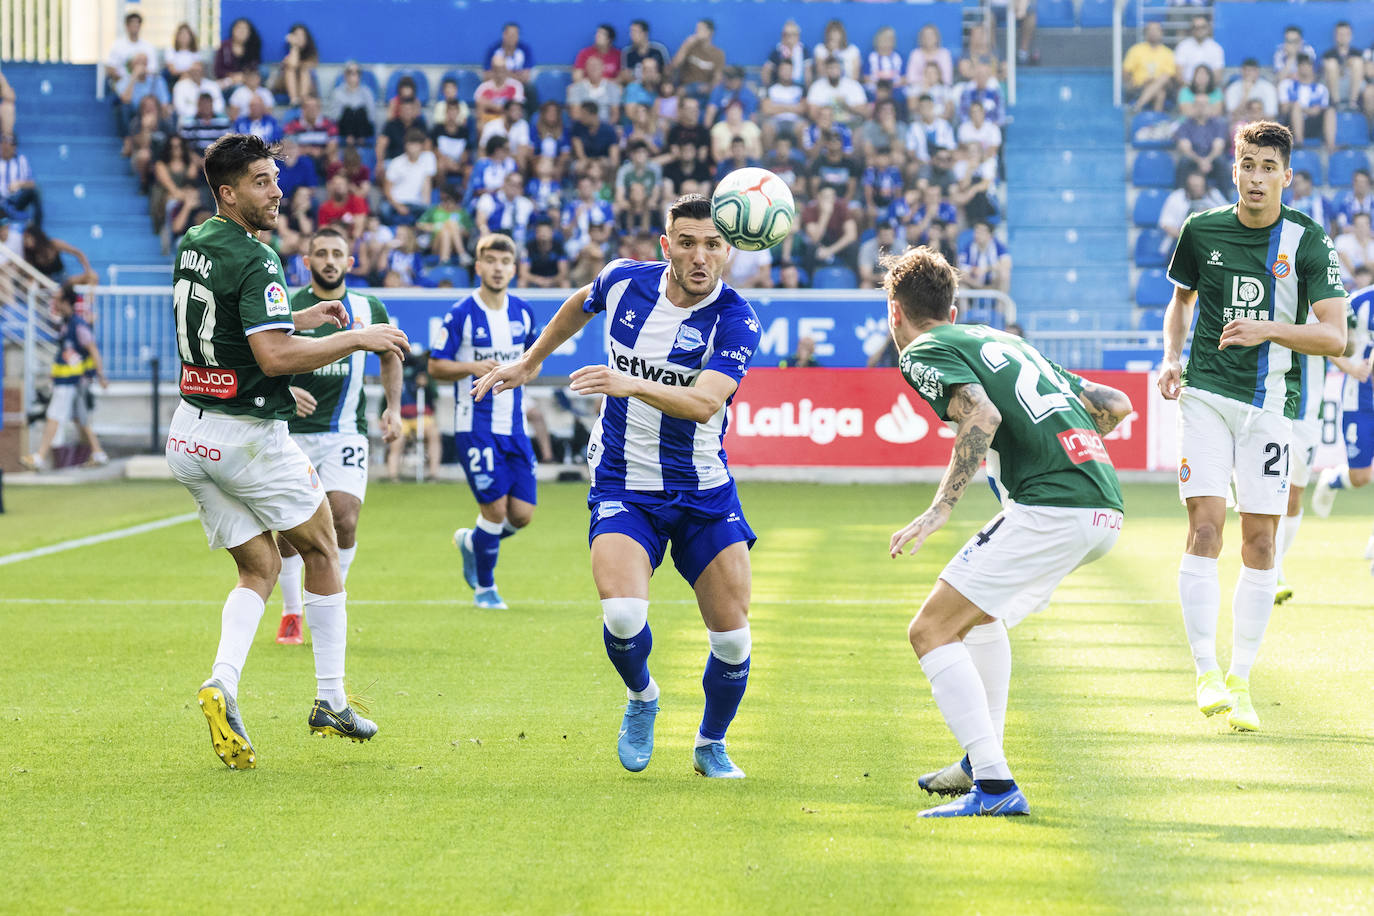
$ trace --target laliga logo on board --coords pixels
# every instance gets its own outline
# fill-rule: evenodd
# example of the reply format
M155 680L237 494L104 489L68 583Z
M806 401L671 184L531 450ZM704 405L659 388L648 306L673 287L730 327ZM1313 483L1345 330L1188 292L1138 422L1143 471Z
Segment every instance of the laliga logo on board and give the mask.
M864 427L863 411L858 408L813 407L811 399L803 398L797 404L786 400L776 407L766 407L753 411L748 403L740 403L737 410L733 410L737 433L741 436L755 436L765 438L807 438L819 445L829 444L838 437L855 438L862 436Z

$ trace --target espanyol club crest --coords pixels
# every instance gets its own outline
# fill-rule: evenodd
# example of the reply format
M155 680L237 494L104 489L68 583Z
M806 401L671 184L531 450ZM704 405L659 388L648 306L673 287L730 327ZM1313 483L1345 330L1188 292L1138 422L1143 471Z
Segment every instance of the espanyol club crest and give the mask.
M1289 276L1291 269L1287 254L1280 254L1271 268L1271 272L1274 277L1278 279L1284 279Z

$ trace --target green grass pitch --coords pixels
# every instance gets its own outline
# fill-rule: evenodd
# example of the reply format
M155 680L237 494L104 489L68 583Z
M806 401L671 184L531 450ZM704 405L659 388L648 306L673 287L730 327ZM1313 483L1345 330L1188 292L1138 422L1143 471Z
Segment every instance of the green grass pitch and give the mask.
M836 486L744 483L740 489L754 528L753 675L729 745L747 780L707 782L690 768L707 642L689 590L667 566L653 583L654 672L664 691L655 758L644 774L623 772L613 751L624 691L604 655L586 548L585 485L545 485L533 528L504 543L498 578L511 611L474 610L449 535L475 513L461 485L375 485L363 514L359 554L350 579L349 688L369 688L381 735L367 746L310 737L305 722L314 688L310 648L276 646L274 596L244 674L240 704L259 752L259 770L232 773L213 756L194 696L214 657L222 598L234 581L228 556L208 552L196 522L0 567L0 912L918 913L1368 912L1374 897L1374 760L1370 577L1362 554L1374 504L1364 493L1345 496L1331 520L1308 517L1286 568L1298 596L1275 612L1252 683L1264 731L1236 736L1192 707L1193 676L1174 594L1185 519L1171 485L1129 486L1127 525L1113 554L1067 579L1050 610L1016 628L1007 756L1032 805L1031 818L922 822L914 814L932 801L914 787L915 776L958 757L904 633L942 563L995 511L981 487L916 558L888 559L887 538L929 501L932 486ZM8 489L0 555L190 511L190 498L173 483ZM1222 566L1221 656L1229 655L1229 597L1237 569L1238 527L1233 520Z

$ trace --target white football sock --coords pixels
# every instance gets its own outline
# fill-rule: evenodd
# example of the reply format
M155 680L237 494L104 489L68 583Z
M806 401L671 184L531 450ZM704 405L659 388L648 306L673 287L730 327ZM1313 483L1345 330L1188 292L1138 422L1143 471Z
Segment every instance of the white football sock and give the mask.
M302 596L304 560L298 553L287 556L283 556L278 580L283 600L283 616L302 613Z
M218 679L231 696L237 697L240 676L257 628L265 609L265 601L253 590L240 587L230 591L223 606L221 636L212 670L212 676Z
M1199 675L1219 667L1216 658L1216 636L1220 599L1217 559L1183 554L1178 573L1178 587L1185 629ZM1272 590L1268 601L1273 599Z
M1237 581L1233 599L1233 651L1229 673L1247 679L1258 653L1265 630L1273 608L1273 597L1277 582L1277 573L1276 569L1256 570L1243 566Z
M933 696L955 738L968 754L976 779L1012 779L1011 774L989 712L985 689L966 647L959 642L938 647L919 659L922 668L930 682Z
M1278 578L1282 578L1282 563L1296 536L1304 514L1300 509L1297 515L1285 515L1280 518L1276 541L1276 561L1275 565Z
M338 553L340 572L340 579L341 585L345 584L348 576L349 569L354 560L357 550L356 543L353 547L347 548L339 548Z
M345 592L329 595L319 595L306 591L304 595L306 621L311 631L318 686L317 698L327 700L334 711L341 711L347 704L343 683L345 668L347 618Z
M1005 745L1005 716L1007 707L1012 660L1008 632L1001 620L971 628L963 641L983 684L988 703L989 711L999 742Z

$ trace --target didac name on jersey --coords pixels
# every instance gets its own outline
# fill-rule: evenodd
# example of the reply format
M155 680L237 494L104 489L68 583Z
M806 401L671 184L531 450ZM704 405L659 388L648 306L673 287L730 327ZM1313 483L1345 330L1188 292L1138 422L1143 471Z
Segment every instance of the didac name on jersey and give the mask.
M640 356L630 356L619 352L612 346L610 356L611 363L616 369L629 375L671 386L688 387L692 385L700 373L700 369L678 369L650 364Z

